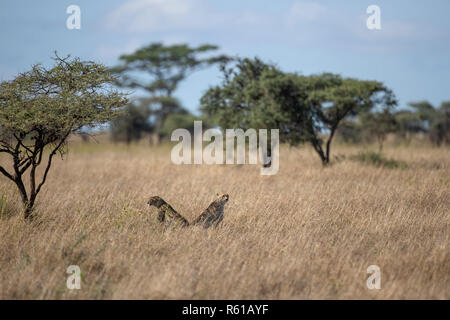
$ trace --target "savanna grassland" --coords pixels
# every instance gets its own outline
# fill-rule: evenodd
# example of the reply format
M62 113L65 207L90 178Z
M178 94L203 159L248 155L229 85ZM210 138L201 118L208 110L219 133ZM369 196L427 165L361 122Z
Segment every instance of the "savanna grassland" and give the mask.
M106 142L82 144L74 140L64 160L57 159L36 205L37 218L30 223L23 220L19 198L14 185L0 176L1 215L0 222L0 299L27 299L372 299L450 299L450 149L418 145L414 147L385 147L385 155L407 164L406 168L378 167L349 159L350 155L358 153L363 147L334 146L331 152L347 156L323 169L316 154L309 147L295 148L282 147L280 151L280 170L276 176L260 176L259 166L217 165L173 165L170 160L170 146L161 147L112 145ZM220 227L206 230L198 227L165 230L156 221L156 209L145 205L149 195L159 195L190 220L198 216L214 199L217 192L230 194L230 200L225 209L225 217ZM82 272L81 290L66 289L66 268L71 265L79 265ZM377 264L381 270L381 290L367 290L367 268Z

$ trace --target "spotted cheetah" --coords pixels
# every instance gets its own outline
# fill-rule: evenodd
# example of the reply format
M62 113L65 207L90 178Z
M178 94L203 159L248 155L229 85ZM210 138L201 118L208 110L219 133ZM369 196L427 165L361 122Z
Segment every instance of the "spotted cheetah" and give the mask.
M178 213L165 201L161 198L157 196L151 197L147 203L150 206L154 206L158 208L158 222L165 223L168 227L173 221L182 226L197 225L202 225L205 229L211 227L213 224L216 228L223 219L224 215L224 205L228 202L229 198L229 194L217 194L217 199L211 203L205 211L191 223L190 223L182 216Z
M158 210L158 216L157 218L159 222L163 223L167 226L174 224L178 224L184 227L189 225L189 222L166 202L165 200L158 196L152 196L147 203L150 206L155 206Z
M211 203L205 211L197 218L190 225L202 225L206 229L213 225L217 227L219 223L223 220L224 214L224 205L228 202L229 198L229 194L217 194L217 199Z

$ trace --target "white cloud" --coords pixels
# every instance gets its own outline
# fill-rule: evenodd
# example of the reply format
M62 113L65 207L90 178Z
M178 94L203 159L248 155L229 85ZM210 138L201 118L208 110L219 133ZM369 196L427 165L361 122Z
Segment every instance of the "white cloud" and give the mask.
M263 41L267 43L279 44L306 45L317 47L353 49L365 51L389 51L416 45L418 41L430 41L449 36L441 34L436 30L428 26L420 26L412 23L399 20L388 20L382 19L382 30L373 31L366 28L366 22L367 16L363 10L360 15L352 11L346 11L345 6L336 6L332 7L316 1L308 0L294 0L286 11L272 14L261 7L238 11L234 10L219 11L210 0L130 0L116 8L106 16L104 23L108 29L133 34L153 32L163 32L162 40L167 39L172 43L178 39L194 40L197 32L207 39L215 39L219 34L222 40L237 42L256 43Z
M106 26L111 29L128 31L133 32L149 32L174 30L182 28L184 29L201 28L210 20L205 11L207 4L204 0L132 0L125 3L114 10L106 17Z
M106 16L104 24L108 29L112 30L128 32L185 32L195 30L199 31L226 30L232 31L245 28L266 25L273 18L269 15L260 13L255 10L222 12L211 6L211 1L207 0L130 0L115 9Z
M448 39L449 35L435 28L397 19L381 19L382 30L369 30L366 26L366 21L368 17L365 13L357 15L335 7L331 8L317 2L301 0L297 0L291 6L285 17L286 34L292 36L292 42L303 45L311 45L330 48L335 47L344 48L348 50L354 49L369 52L385 52L405 48L412 48L420 43L429 42L439 43L439 39Z

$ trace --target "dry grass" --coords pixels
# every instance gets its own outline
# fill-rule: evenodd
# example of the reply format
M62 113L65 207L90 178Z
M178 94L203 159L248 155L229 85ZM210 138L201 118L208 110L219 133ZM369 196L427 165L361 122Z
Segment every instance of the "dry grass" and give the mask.
M258 166L177 166L170 163L169 149L138 146L84 145L74 144L66 160L55 162L48 181L38 200L39 219L31 223L22 222L17 194L12 184L2 177L0 181L0 197L6 200L0 222L0 298L49 299L142 299L366 299L450 299L450 150L423 147L386 149L388 157L408 162L408 169L378 168L348 160L341 161L328 168L322 168L312 150L281 148L280 171L276 176L260 176ZM218 229L189 228L164 231L157 223L154 209L149 209L145 204L149 195L160 195L190 220L197 216L213 199L216 192L230 193L230 201L225 209L225 219ZM66 268L74 263L82 269L82 290L66 290ZM368 290L366 286L366 268L373 264L380 266L382 274L381 290ZM333 153L354 154L359 149L336 147Z

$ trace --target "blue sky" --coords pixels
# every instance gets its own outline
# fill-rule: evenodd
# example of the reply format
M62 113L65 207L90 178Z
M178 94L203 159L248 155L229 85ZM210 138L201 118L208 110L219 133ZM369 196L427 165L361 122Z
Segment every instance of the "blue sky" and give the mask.
M57 50L60 55L70 54L110 65L117 64L119 54L132 52L143 45L161 41L167 44L186 43L193 45L208 43L219 45L222 53L244 56L256 56L276 64L285 71L296 71L304 74L334 72L346 76L381 81L394 90L403 108L408 102L426 99L438 106L442 100L450 100L450 84L448 80L450 72L450 0L419 1L395 0L356 0L352 1L302 0L291 1L239 0L112 0L104 1L72 0L44 1L2 0L0 4L0 80L8 80L18 73L29 69L32 64L40 62L48 65L53 51ZM175 94L189 110L196 112L201 95L208 87L220 82L220 74L216 67L196 73L183 82ZM66 7L76 3L81 9L81 30L68 30L66 26ZM381 8L381 30L368 30L366 26L366 8L373 3Z

